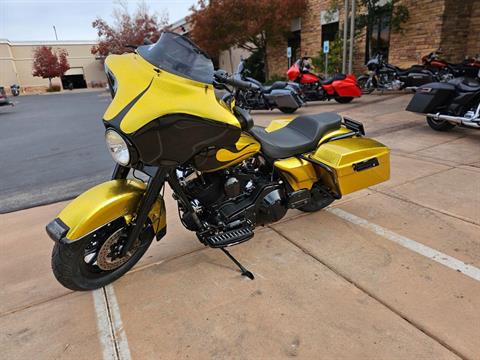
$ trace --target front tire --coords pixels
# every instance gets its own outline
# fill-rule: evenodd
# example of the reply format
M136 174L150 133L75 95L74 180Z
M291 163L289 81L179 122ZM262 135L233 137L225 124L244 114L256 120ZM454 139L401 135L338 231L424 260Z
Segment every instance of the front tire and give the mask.
M376 89L371 81L369 81L369 76L363 75L357 79L357 83L361 89L363 95L364 94L370 94Z
M431 117L427 116L426 119L428 124L433 130L438 131L446 131L450 130L455 127L455 125L447 121L443 120L436 120Z
M119 264L115 268L115 262L111 262L113 268L106 269L107 265L103 265L103 270L99 265L100 262L98 258L104 244L124 228L124 224L116 224L112 223L110 228L103 227L90 236L69 244L60 243L56 243L53 249L51 263L53 272L57 280L66 288L77 291L94 290L110 284L122 276L136 264L147 250L153 239L154 235L151 226L146 226L140 237L138 245L133 247L131 254L127 255L128 259L124 262L116 260ZM90 264L86 256L87 253L96 255L95 261ZM111 250L115 243L108 248ZM98 235L94 239L93 235Z
M335 100L336 101L339 103L343 104L350 103L353 99L353 97L336 97Z
M295 113L294 112L298 109L296 108L290 108L280 107L279 110L284 113L289 114Z

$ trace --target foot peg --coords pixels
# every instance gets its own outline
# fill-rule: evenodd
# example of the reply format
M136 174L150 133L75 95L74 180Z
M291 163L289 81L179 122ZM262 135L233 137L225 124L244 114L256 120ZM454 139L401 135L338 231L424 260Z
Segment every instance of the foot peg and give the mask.
M230 246L238 244L248 240L252 238L254 234L252 228L248 227L245 227L237 229L223 232L219 234L209 236L204 239L210 247L215 248L221 248Z

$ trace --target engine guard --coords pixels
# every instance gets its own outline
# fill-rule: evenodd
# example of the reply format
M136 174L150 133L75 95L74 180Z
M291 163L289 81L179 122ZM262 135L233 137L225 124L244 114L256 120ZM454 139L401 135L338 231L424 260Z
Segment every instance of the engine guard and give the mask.
M72 243L79 240L112 221L121 217L124 217L127 224L130 222L137 209L140 200L145 190L146 186L142 181L136 180L112 180L100 184L88 190L80 195L66 206L55 219L48 224L46 228L47 234L56 242L67 243ZM166 212L163 198L160 195L149 213L149 217L158 241L166 232Z

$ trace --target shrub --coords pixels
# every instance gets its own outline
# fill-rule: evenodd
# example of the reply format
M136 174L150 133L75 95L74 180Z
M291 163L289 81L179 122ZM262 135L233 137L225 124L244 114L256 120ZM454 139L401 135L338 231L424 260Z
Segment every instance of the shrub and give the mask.
M287 81L286 77L278 74L273 74L268 81L266 81L265 85L270 85L277 81Z
M60 85L52 85L51 87L47 88L47 92L57 92L61 91L61 89Z
M342 68L342 57L343 41L339 36L335 40L330 42L330 51L328 55L328 65L327 72L328 74L324 74L326 77L329 73L331 76L332 74L341 72ZM317 73L325 73L325 55L322 50L317 57L312 58L312 63Z

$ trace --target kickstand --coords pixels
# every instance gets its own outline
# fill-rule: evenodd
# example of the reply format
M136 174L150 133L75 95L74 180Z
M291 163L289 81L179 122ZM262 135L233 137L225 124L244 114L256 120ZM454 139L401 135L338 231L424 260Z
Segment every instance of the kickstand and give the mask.
M227 257L231 260L238 266L241 271L241 275L244 276L248 277L249 279L254 280L254 275L249 271L232 255L224 248L220 248L227 256Z

